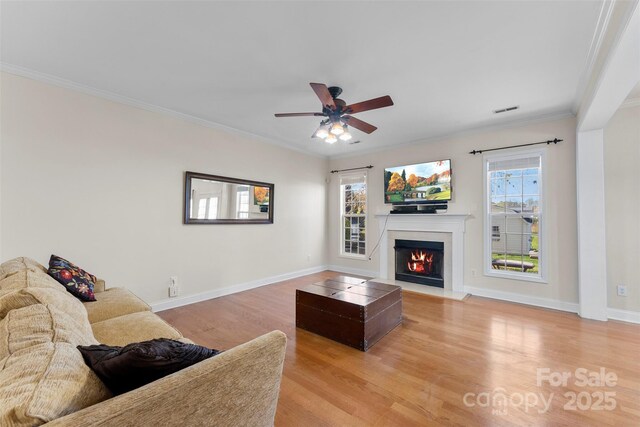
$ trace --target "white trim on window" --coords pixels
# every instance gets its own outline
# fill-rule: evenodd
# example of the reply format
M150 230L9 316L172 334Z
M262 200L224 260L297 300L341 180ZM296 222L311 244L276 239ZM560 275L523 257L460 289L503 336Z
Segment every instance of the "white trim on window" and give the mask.
M483 267L485 276L504 278L515 280L542 283L547 283L548 249L547 222L548 218L546 206L547 180L546 148L511 150L501 153L483 155L483 170L484 198L483 205L484 229L483 233L484 245ZM538 274L504 270L499 270L492 268L492 244L495 239L491 213L491 192L489 176L489 164L501 161L511 161L540 156L540 170L538 186L539 203L537 215L539 219L538 230Z
M246 186L238 186L236 192L236 219L249 219L249 191L250 187Z
M339 234L338 238L339 244L338 253L340 257L352 259L363 260L367 260L367 243L371 225L368 218L368 175L366 171L360 171L360 172L340 174L339 179L340 207L339 205ZM365 238L363 242L364 246L364 254L356 254L344 251L346 242L344 238L345 232L345 208L344 191L343 186L353 183L364 183L365 189L365 213L358 216L364 219Z

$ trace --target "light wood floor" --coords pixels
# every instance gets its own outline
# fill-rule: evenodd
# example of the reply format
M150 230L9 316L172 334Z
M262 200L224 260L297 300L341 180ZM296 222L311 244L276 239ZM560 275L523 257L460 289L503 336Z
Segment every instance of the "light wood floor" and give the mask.
M297 286L328 278L339 273L324 272L236 294L158 313L196 343L219 349L227 349L274 329L283 330L289 338L275 426L444 425L517 425L640 426L640 326L613 321L601 322L582 320L577 315L476 297L461 302L407 292L403 294L404 322L365 353L295 328L295 290ZM573 374L566 386L551 387L546 381L540 388L536 383L537 368L573 372L579 367L595 372L602 367L618 376L617 384L612 387L579 387ZM564 410L564 405L570 402L564 393L582 393L581 407L604 406L605 402L598 402L597 392L615 392L615 410ZM463 400L466 393L468 403L484 402L482 392L501 393L500 387L513 404L506 407L506 414L492 411L500 406L466 406ZM549 410L543 413L543 402L527 409L520 402L520 396L534 403L533 395L539 398L541 393L546 400L553 394Z

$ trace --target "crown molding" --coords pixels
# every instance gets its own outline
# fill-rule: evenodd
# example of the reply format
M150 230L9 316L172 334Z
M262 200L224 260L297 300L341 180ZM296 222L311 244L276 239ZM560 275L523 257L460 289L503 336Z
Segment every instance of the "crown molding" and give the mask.
M195 116L159 106L111 92L91 87L62 78L4 62L0 62L0 71L48 84L108 100L114 102L156 113L170 116L190 123L213 129L224 131L234 135L256 140L316 158L327 158L327 156L290 145L280 141Z
M575 113L578 119L577 128L582 130L584 118L584 111L588 111L604 81L606 72L610 69L613 60L614 54L619 47L626 31L631 22L640 2L640 0L609 0L605 2L609 8L606 25L601 31L600 42L609 39L606 46L600 45L598 50L595 55L591 70L585 77L584 87L582 91L576 99ZM601 64L597 70L595 67L599 57Z
M422 139L418 139L395 145L388 145L366 149L358 147L357 151L325 155L296 147L280 141L180 112L144 102L108 91L94 88L55 76L11 64L0 62L0 71L1 71L93 96L152 112L166 115L198 125L226 132L266 143L303 154L311 157L329 159L347 158L372 153L397 149L405 147L446 140L451 138L484 132L505 129L543 122L552 121L575 116L572 112L566 110L542 114L527 118L516 119L498 124L486 124L478 126L471 126L460 130Z
M572 108L572 112L576 114L586 94L587 87L591 76L594 70L595 64L600 52L611 18L614 7L615 0L608 0L603 1L587 56L583 70L579 78Z
M627 108L636 107L640 106L640 97L636 97L638 98L631 98L624 101L620 107L621 108Z
M525 118L517 119L497 124L488 124L477 126L473 126L454 132L447 133L423 139L418 139L399 144L388 146L377 147L369 149L360 150L356 152L344 153L329 156L330 159L340 159L361 156L361 155L394 150L406 147L445 141L453 138L513 128L539 123L549 122L576 117L571 111L564 110L555 112L542 114Z

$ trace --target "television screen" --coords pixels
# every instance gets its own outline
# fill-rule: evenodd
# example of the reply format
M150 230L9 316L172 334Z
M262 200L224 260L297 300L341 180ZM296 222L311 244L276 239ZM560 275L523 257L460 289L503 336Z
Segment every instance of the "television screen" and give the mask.
M447 201L451 200L451 169L450 160L443 160L433 162L386 168L384 172L385 203L412 204L429 203L433 201Z

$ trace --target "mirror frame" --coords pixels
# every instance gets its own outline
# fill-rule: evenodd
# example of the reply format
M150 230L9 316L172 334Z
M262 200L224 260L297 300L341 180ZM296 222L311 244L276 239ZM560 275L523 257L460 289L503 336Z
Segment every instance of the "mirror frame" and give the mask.
M183 220L184 224L272 224L274 221L274 184L249 180L228 177L187 171L185 173L183 215ZM192 182L194 178L238 184L263 187L269 187L268 219L196 219L190 218L190 213Z

